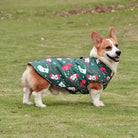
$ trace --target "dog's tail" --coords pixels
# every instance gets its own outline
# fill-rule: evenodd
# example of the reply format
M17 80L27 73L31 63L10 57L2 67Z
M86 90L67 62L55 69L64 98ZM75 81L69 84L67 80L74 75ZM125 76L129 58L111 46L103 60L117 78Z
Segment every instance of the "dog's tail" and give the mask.
M29 65L28 65L22 76L21 80L24 86L29 86L29 81L28 81L30 74L29 76L31 69Z

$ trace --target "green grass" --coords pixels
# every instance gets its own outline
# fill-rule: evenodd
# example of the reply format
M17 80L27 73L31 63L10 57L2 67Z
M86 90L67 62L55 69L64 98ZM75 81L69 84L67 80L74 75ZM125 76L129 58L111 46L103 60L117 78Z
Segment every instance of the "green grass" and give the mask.
M138 93L138 73L137 69L138 57L137 35L138 21L137 8L130 10L136 2L135 0L113 0L115 1L103 0L98 1L96 0L76 0L78 1L71 0L65 1L67 0L28 0L4 0L0 2L0 138L20 138L18 137L27 138L37 137L44 138L54 138L58 137L62 138L79 138L83 137L86 138L101 137L112 138L120 137L124 138L128 137L137 137L138 133ZM102 108L96 108L92 106L88 95L75 95L63 96L65 95L54 96L50 94L45 94L42 101L47 104L47 108L38 108L33 105L31 106L22 104L22 98L23 94L22 89L23 87L20 79L28 61L32 61L49 57L66 57L77 58L83 56L88 56L92 46L90 35L93 30L97 31L102 37L107 38L109 34L109 28L113 26L116 28L116 34L119 42L119 46L122 51L121 60L118 69L118 73L112 80L100 98L105 102L106 106ZM92 9L98 6L110 6L113 5L124 5L124 8L111 13L95 14L73 15L65 18L65 17L58 16L65 11L69 11L75 9ZM27 114L32 116L29 118L24 116ZM18 106L22 106L22 108L18 108ZM41 40L42 37L46 40ZM30 100L34 101L33 98Z

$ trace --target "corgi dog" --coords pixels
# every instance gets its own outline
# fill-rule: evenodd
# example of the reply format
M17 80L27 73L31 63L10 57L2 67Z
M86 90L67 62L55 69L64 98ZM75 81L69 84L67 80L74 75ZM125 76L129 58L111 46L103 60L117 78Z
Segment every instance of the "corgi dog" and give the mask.
M50 58L37 61L31 62L28 63L27 67L22 76L22 80L24 87L23 92L24 90L23 103L24 104L29 104L29 105L33 104L30 100L31 95L35 96L34 97L35 105L38 107L46 107L46 105L42 103L42 98L41 98L45 91L49 90L52 94L56 95L60 92L64 93L65 94L71 93L72 94L76 94L79 92L83 94L89 94L92 102L95 107L99 107L104 106L104 104L100 99L101 92L105 89L107 85L113 76L117 71L118 64L120 60L121 51L118 48L118 44L117 39L115 33L115 29L112 27L110 30L109 38L107 39L103 39L97 32L93 31L91 34L91 38L94 46L90 53L90 57L86 58L73 59L69 58Z

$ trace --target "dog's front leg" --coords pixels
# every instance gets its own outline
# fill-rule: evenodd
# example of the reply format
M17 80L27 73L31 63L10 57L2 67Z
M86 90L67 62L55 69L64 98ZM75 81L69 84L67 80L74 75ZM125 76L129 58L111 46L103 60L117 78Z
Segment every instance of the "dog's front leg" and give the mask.
M101 100L100 102L100 95L103 90L103 85L99 82L93 82L89 84L87 88L88 88L90 97L91 100L95 107L96 106L97 107L104 106L104 104Z
M103 89L99 90L92 89L89 91L90 97L91 100L95 107L96 106L97 107L104 106L104 104L101 100L100 102L100 95L102 91L102 90Z

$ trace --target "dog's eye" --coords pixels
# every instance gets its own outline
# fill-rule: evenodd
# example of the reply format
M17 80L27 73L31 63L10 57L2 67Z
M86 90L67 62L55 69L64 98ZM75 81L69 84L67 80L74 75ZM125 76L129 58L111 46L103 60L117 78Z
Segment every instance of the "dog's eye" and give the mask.
M109 50L113 47L110 46L107 46L106 49Z
M114 45L118 48L118 44Z

